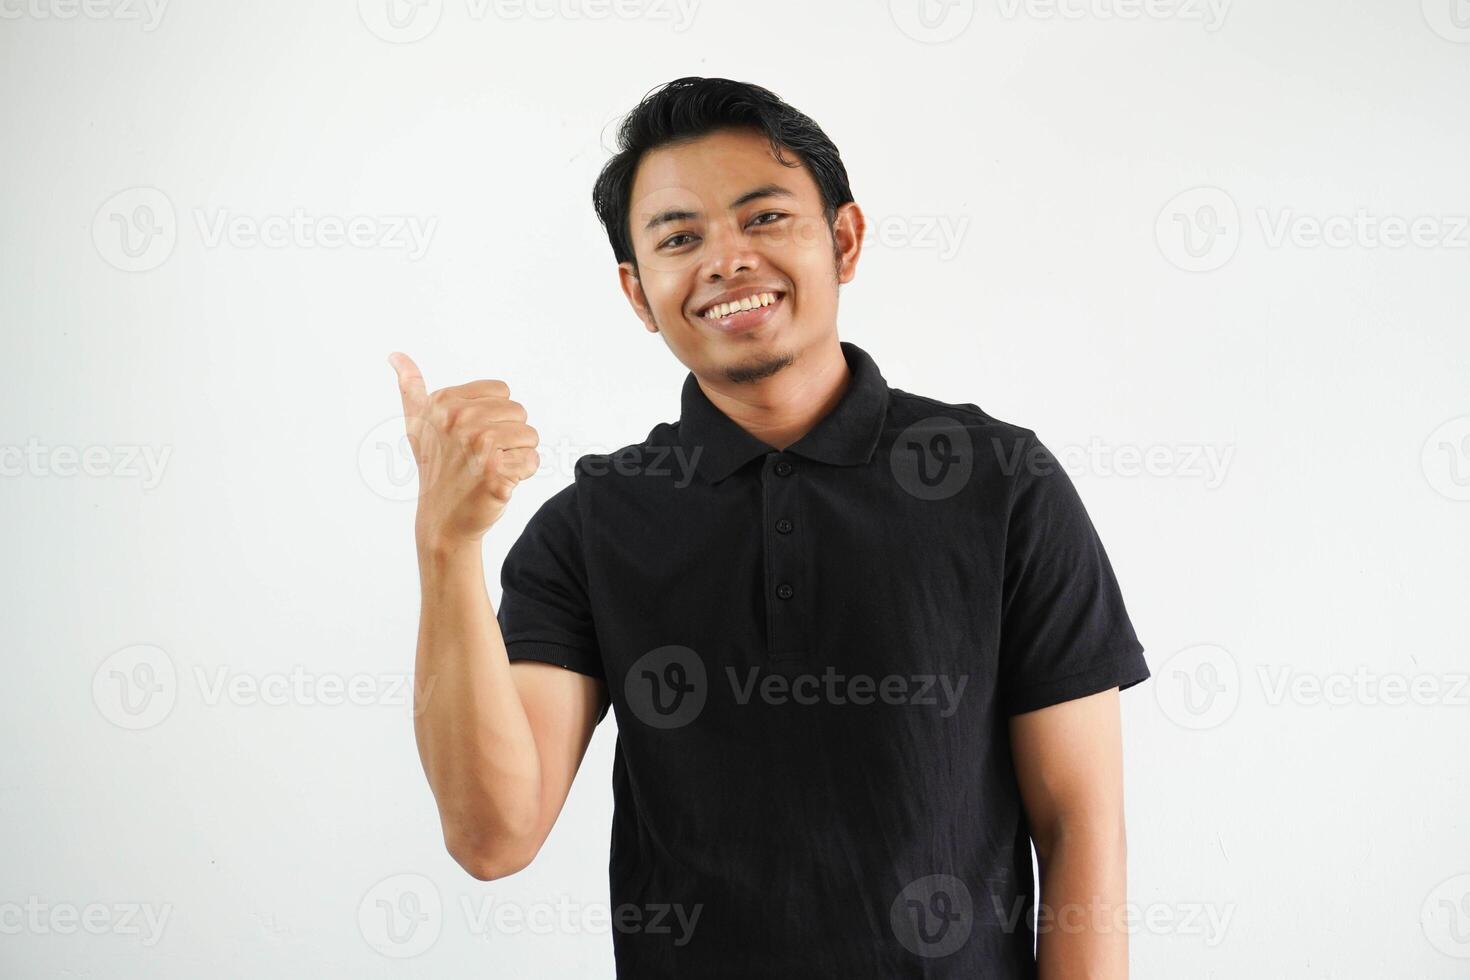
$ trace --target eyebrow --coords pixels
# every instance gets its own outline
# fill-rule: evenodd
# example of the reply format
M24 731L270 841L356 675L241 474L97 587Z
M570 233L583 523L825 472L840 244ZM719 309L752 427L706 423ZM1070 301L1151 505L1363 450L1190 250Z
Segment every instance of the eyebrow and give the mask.
M765 184L745 192L730 203L729 209L734 210L751 201L765 197L779 197L796 198L796 193L777 184ZM645 231L650 231L663 224L695 218L699 216L698 212L680 209L671 209L657 213L645 226Z

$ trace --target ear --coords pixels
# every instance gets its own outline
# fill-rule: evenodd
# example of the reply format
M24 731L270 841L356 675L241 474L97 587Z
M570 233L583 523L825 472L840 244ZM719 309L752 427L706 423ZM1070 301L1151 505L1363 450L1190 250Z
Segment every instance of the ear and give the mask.
M861 253L866 227L865 217L856 202L849 202L837 208L832 229L836 262L837 282L848 283L855 277L857 264Z
M618 265L620 286L635 313L644 324L649 333L658 333L658 328L652 314L638 274L631 261L625 261Z

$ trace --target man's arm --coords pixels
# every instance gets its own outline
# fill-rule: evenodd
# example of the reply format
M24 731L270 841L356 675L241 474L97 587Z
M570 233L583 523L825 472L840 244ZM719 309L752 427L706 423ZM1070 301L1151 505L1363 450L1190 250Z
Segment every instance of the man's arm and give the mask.
M515 873L533 860L561 809L596 722L604 685L598 679L545 665L512 666L485 585L481 540L503 513L515 487L539 468L538 435L502 380L482 380L429 393L419 368L404 354L389 358L397 374L407 432L419 471L420 494L415 523L422 598L415 671L415 731L420 757L437 805L446 847L458 863L477 879L489 880Z
M485 589L483 562L478 544L456 548L421 546L420 563L423 596L415 674L416 702L415 730L420 756L437 804L447 850L475 878L487 881L513 874L531 863L560 814L595 727L604 688L600 680L553 665L528 661L509 662L499 625Z
M1121 727L1117 687L1014 716L1009 720L1014 764L1039 861L1041 878L1037 955L1040 980L1125 980L1128 975L1128 943L1123 906L1126 900L1126 835L1124 826Z

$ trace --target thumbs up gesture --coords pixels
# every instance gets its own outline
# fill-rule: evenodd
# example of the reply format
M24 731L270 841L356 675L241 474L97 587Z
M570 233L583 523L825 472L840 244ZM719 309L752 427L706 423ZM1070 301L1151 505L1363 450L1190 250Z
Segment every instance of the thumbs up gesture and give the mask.
M428 393L420 368L404 353L394 353L388 358L397 375L408 437L419 471L419 499L415 530L421 543L457 545L479 541L502 514L516 485L539 469L538 434L527 422L526 408L510 398L508 384L499 380L480 380Z

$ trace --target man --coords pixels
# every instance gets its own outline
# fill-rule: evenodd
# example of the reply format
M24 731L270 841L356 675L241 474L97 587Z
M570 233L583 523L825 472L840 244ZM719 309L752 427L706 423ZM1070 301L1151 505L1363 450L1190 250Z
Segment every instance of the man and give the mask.
M990 417L973 404L950 404L888 387L868 352L837 337L838 286L854 279L865 226L838 153L816 124L761 87L721 79L682 78L649 95L629 116L593 194L633 310L687 368L679 420L614 453L581 456L572 483L545 502L504 558L499 613L486 600L480 542L520 481L537 471L537 435L503 381L479 381L430 394L410 359L392 356L423 484L416 527L424 592L416 678L436 692L415 724L449 852L478 880L506 877L532 861L556 820L595 726L611 708L618 724L610 866L613 943L620 978L1125 978L1125 852L1118 692L1150 676L1108 560L1069 478L1031 431ZM1033 905L1032 842L1041 868L1041 909Z

